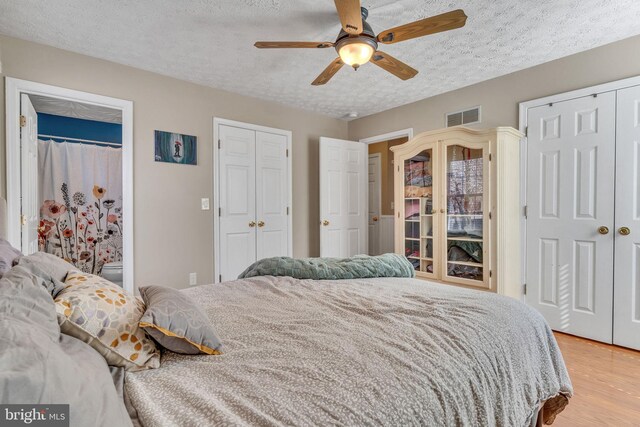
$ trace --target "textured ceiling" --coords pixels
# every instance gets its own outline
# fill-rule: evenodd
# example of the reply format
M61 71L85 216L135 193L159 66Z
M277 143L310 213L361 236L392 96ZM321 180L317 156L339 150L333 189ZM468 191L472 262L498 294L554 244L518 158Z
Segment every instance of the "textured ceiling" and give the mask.
M30 95L29 97L33 105L36 112L74 118L121 124L122 122L122 114L120 110L94 105L37 95Z
M368 20L375 32L461 7L469 17L466 26L460 29L392 45L384 45L381 49L421 71L414 79L404 82L369 63L356 72L344 66L326 86L313 87L309 84L337 55L333 49L258 50L251 45L258 40L333 41L341 27L332 0L126 0L114 1L80 0L1 0L0 5L0 33L57 47L238 93L274 101L336 117L344 117L353 111L363 116L455 89L635 35L640 33L640 0L364 0L362 4L370 9Z

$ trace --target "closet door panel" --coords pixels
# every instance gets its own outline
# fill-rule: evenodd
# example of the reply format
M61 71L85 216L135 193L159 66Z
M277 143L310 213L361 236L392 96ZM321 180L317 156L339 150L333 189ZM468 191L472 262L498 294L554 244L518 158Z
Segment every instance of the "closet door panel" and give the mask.
M287 209L289 205L288 179L287 144L287 136L261 132L256 132L256 200L257 210L256 215L258 227L257 232L257 259L279 256L286 256L290 255L288 246L289 236Z
M640 350L640 86L618 91L617 110L616 171L615 233L615 244L614 325L613 340L615 344Z
M528 216L526 223L527 249L526 283L527 287L526 302L542 313L553 329L605 342L612 342L614 209L615 147L615 131L615 93L602 93L596 97L590 96L532 108L528 112L527 196Z
M219 131L221 146L219 153L219 171L220 223L220 270L223 281L235 280L241 272L256 260L256 176L255 167L256 135L255 131L224 125L219 125Z

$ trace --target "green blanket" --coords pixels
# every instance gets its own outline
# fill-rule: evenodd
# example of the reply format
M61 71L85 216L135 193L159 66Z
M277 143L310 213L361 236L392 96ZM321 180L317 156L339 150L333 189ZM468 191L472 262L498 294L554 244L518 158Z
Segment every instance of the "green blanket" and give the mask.
M241 279L258 276L289 276L297 279L330 280L387 277L404 277L411 278L415 276L415 271L412 265L404 256L392 253L377 256L360 255L349 258L307 258L297 259L286 257L276 257L259 260L246 269L238 278Z

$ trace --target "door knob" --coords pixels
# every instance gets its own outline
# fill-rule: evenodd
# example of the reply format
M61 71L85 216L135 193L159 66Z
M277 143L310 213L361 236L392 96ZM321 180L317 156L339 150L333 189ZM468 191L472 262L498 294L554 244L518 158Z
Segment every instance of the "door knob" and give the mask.
M605 235L609 233L609 228L605 226L600 226L598 229L598 233Z
M618 229L619 233L620 234L625 236L630 234L630 228L626 227L622 227Z
M250 223L249 221L249 227L255 227L256 223L255 221L251 221Z
M329 224L331 223L327 220L323 220L325 221L322 221L322 225L325 226L331 225Z
M375 215L372 219L373 222L377 222L379 218L376 216Z
M264 221L259 221L257 225L259 226L257 227L262 227L266 224L265 223Z

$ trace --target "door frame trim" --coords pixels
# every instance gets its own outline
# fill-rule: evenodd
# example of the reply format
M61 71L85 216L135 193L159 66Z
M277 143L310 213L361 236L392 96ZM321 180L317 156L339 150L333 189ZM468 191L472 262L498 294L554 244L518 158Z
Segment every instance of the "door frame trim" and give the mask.
M521 210L520 228L521 236L521 284L524 288L526 282L527 266L527 256L526 249L527 243L525 209L527 202L527 163L528 137L526 132L528 125L528 109L551 103L555 103L607 92L616 91L627 88L636 86L640 86L640 76L637 76L609 82L579 89L522 102L518 103L519 116L518 129L525 136L521 139L520 156L520 188ZM526 295L523 291L523 301L526 301Z
M20 109L20 95L24 93L44 96L106 107L122 111L122 154L123 198L123 289L134 293L134 243L133 162L133 105L132 101L25 80L10 77L6 77L5 81L6 135L6 160L7 240L15 247L21 247L21 229L10 224L19 224L21 211L20 195L21 191L20 184L20 127L19 123Z
M213 279L213 283L219 283L220 269L220 254L218 249L220 244L220 218L218 214L220 204L218 182L218 175L220 171L218 164L219 158L218 154L219 126L223 125L285 136L287 139L287 149L289 154L287 159L288 201L289 210L288 221L288 256L293 256L293 215L294 215L293 202L292 157L293 159L292 142L292 131L232 120L218 117L213 117L213 170L212 183L213 205Z
M414 132L412 128L408 128L399 130L365 138L362 138L357 141L367 144L371 144L397 139L403 137L407 137L410 141L413 137Z

